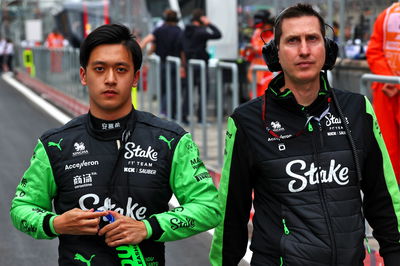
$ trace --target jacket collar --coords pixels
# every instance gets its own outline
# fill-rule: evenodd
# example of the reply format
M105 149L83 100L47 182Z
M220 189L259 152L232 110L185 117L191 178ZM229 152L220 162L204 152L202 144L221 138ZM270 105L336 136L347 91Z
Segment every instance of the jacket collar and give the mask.
M291 90L287 88L282 92L279 90L285 85L284 80L284 76L283 71L271 81L269 86L265 93L267 99L273 101L283 108L287 109L291 112L308 115L319 115L323 113L327 108L331 92L331 88L328 82L326 73L321 71L320 76L320 90L317 97L311 105L307 106L303 106L298 104Z
M137 112L133 107L132 110L128 115L116 120L105 120L94 117L89 111L86 123L86 127L90 135L96 138L103 140L115 140L128 137L132 134L136 124L137 118Z

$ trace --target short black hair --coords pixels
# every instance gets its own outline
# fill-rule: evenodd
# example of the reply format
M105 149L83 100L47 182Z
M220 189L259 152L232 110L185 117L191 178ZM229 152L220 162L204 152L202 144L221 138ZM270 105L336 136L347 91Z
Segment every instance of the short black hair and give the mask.
M96 47L103 44L123 44L131 53L133 61L135 74L139 70L142 64L142 52L140 47L135 38L127 27L119 24L107 24L99 27L94 30L87 36L83 42L80 47L80 64L82 68L86 68L91 54L92 50Z
M322 36L325 37L325 24L324 20L320 14L316 11L315 11L311 5L307 4L298 3L298 4L287 8L282 11L276 18L274 25L275 25L274 36L274 40L276 45L279 46L280 39L282 35L282 23L284 19L293 18L297 18L307 16L313 16L318 18L320 24L320 28Z

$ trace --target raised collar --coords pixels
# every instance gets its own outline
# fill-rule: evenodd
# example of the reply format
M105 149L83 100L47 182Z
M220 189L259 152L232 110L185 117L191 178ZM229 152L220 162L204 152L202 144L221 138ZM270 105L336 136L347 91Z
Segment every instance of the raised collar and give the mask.
M280 106L292 112L304 114L307 116L310 115L318 115L322 113L326 108L328 104L331 90L327 77L325 73L321 71L320 76L320 90L317 97L311 105L307 106L303 106L298 104L291 90L287 88L282 93L280 90L284 85L284 76L283 71L271 81L269 86L265 93L268 100L272 100Z
M87 118L87 129L90 135L96 138L103 140L114 140L121 139L126 131L132 133L135 127L137 118L136 111L133 107L132 111L127 115L119 119L113 120L105 120L94 117L89 111Z

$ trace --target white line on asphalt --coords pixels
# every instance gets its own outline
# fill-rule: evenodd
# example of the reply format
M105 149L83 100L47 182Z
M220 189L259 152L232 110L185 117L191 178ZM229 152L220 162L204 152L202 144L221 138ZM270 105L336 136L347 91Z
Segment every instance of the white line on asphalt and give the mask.
M43 99L33 92L27 87L13 78L10 74L6 73L2 75L3 80L4 80L9 84L15 88L27 98L32 102L40 107L44 110L55 119L61 123L62 124L64 124L71 120L71 117L69 117L48 102Z
M70 117L65 114L53 105L48 102L36 94L30 89L12 77L12 74L5 73L1 75L4 80L13 87L17 89L21 93L32 102L41 108L51 116L58 121L63 125L72 119L72 117ZM249 248L250 242L248 242L248 246L246 254L242 260L246 263L250 263L252 253ZM173 195L169 203L173 207L179 206L179 203L175 196ZM214 228L207 231L212 237L214 232Z

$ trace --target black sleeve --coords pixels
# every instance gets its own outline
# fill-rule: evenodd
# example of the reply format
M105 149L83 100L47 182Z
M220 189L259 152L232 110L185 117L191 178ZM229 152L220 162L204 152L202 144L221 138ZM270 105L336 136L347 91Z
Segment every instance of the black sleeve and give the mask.
M207 25L206 35L206 39L218 39L222 37L222 35L219 29L214 25L210 23L210 24Z

